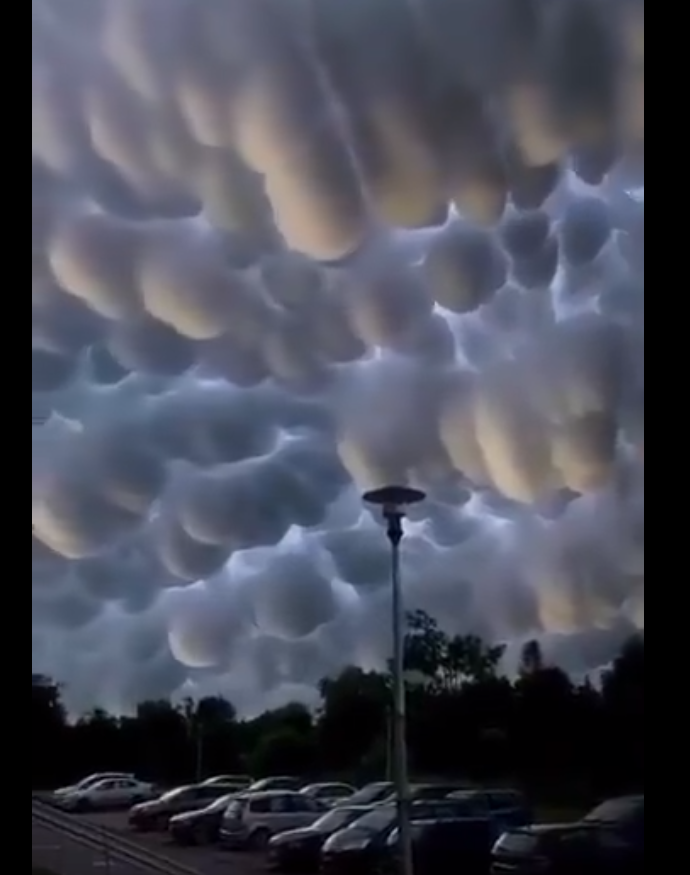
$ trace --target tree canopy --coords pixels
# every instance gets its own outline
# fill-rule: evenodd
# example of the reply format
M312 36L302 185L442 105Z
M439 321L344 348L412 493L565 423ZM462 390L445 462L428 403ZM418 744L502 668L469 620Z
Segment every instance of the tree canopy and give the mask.
M422 778L455 777L471 781L512 782L536 794L566 801L643 788L644 638L636 637L627 641L599 683L575 682L562 670L547 663L536 640L524 645L519 673L513 681L498 673L503 648L489 646L476 636L447 636L431 616L417 611L409 615L404 654L408 689L408 750L412 775ZM361 782L386 776L390 749L390 675L349 666L336 677L324 678L319 687L321 706L313 713L297 702L248 720L239 719L233 704L218 696L175 704L166 700L141 702L132 716L117 716L98 709L70 721L61 702L61 687L45 676L32 675L32 780L34 788L47 788L99 770L124 770L161 783L189 781L216 773L286 774L341 777Z

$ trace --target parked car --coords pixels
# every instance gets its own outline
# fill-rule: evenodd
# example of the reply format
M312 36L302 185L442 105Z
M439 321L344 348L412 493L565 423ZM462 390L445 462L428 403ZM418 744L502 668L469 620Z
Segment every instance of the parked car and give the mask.
M579 821L560 824L540 824L507 831L498 840L493 848L491 870L494 875L599 875L639 875L643 872L644 842L644 795L622 797L604 802Z
M82 790L104 779L131 779L135 777L133 774L120 772L102 772L98 773L90 774L74 784L62 787L55 790L52 795L54 799L58 799L63 796L73 793L76 790Z
M528 825L534 820L531 808L524 796L518 791L510 789L485 789L456 791L448 795L447 799L472 799L480 808L485 810L493 822L497 837L507 830Z
M357 790L353 794L342 801L345 806L381 804L387 801L394 792L394 784L389 781L383 781L379 782L372 782Z
M229 804L238 794L232 793L218 798L205 807L183 812L170 817L168 828L172 838L178 844L187 845L210 844L217 841L223 816Z
M370 811L374 806L356 806L340 805L324 814L309 826L285 831L271 838L268 844L268 865L278 871L308 873L317 872L319 868L322 848L328 838L349 825Z
M252 783L246 788L246 792L251 793L276 790L293 791L298 791L303 787L304 781L293 776L275 776L260 779Z
M447 797L453 793L466 791L467 787L461 783L455 782L431 782L427 783L422 783L412 784L410 788L410 797L412 801L433 800L442 799Z
M395 850L395 841L390 838L397 826L397 811L395 803L375 806L371 811L330 837L322 847L321 871L330 875L363 875L379 871L389 863ZM492 842L492 824L485 810L481 810L470 801L458 799L439 799L435 800L419 800L412 803L410 813L413 826L427 822L452 822L457 826L462 822L471 838L472 847L483 847L484 869L488 868L489 858Z
M273 790L256 793L242 794L230 802L223 816L220 831L220 843L225 847L234 848L263 849L273 835L284 831L310 825L324 812L323 805L296 791Z
M217 785L210 785L196 784L179 787L169 791L158 798L132 806L129 815L129 823L131 827L139 831L163 831L167 829L170 818L176 814L200 808L223 796L228 794L228 788Z
M466 791L467 787L461 783L455 782L427 782L411 784L409 789L410 801L416 801L442 799L453 793ZM389 792L383 797L382 801L387 802L392 802L395 797L395 786L392 784L388 784Z
M221 785L225 787L235 787L239 790L245 790L253 783L253 779L249 776L237 775L217 775L208 778L201 782L204 786L208 786Z
M338 802L345 801L354 795L354 788L349 784L334 782L324 782L306 785L299 791L304 795L308 796L309 798L317 800L327 806L331 806Z
M68 789L55 798L56 804L67 810L78 812L125 808L151 798L155 791L152 784L140 781L132 777L102 778L89 782L85 785Z
M446 819L442 817L414 821L411 826L412 834L413 866L415 875L487 875L493 832L487 819L462 818ZM377 875L398 875L401 869L400 862L399 834L397 828L390 833L375 871Z

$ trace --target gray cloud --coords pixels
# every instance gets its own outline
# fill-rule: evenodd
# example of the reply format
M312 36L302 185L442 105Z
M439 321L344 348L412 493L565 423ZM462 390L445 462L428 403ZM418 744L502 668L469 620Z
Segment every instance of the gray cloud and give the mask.
M643 2L468 0L352 0L218 0L200 5L188 0L36 0L32 5L32 650L33 665L68 682L72 707L102 704L125 709L142 696L222 691L247 712L309 692L319 676L350 661L379 666L388 654L388 554L381 523L359 500L360 490L395 480L422 487L430 497L411 514L403 553L407 603L433 612L449 631L471 631L515 645L535 634L577 671L602 663L625 629L644 625L644 13Z

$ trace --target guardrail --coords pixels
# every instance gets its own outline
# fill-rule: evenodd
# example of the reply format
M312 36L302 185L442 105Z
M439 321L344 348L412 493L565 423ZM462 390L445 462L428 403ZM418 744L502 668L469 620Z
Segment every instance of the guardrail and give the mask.
M70 842L99 854L105 866L109 867L111 863L127 868L128 872L150 875L203 875L200 871L180 863L171 858L150 850L124 838L113 831L97 825L75 821L70 815L43 802L32 800L32 821L43 829L66 839Z

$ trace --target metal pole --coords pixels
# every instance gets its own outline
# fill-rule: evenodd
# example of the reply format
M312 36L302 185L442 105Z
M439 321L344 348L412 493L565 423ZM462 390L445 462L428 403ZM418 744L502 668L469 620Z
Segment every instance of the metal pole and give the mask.
M393 688L393 779L395 784L397 809L401 875L413 875L413 861L410 819L410 793L408 775L406 737L406 699L404 675L404 608L401 589L400 568L400 542L402 538L401 515L390 513L388 517L388 535L391 547L392 621L393 643L392 682Z
M403 535L402 521L408 507L424 500L425 495L423 491L408 486L391 485L367 491L362 497L365 502L382 508L384 518L387 524L387 536L392 548L391 557L393 656L392 665L393 707L392 711L393 755L393 777L396 791L400 868L401 875L413 875L413 853L411 829L411 803L407 764L404 668L405 620L400 575L400 545Z
M203 730L202 725L197 712L195 740L195 768L196 782L199 783L203 780Z

